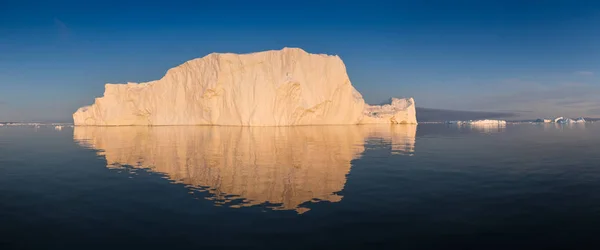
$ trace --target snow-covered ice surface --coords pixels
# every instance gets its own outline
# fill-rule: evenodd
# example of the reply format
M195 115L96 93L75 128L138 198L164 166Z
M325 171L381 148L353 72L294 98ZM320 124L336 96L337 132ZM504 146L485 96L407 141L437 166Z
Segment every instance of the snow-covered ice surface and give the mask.
M202 58L194 59L167 71L166 75L159 80L144 83L106 84L104 96L96 99L93 105L81 108L73 114L74 125L223 125L246 126L272 126L383 123L416 123L416 115L413 99L393 99L389 105L377 106L368 106L362 96L352 85L346 72L346 68L340 57L320 54L311 54L299 48L285 48L281 50L274 50L247 54L213 53Z

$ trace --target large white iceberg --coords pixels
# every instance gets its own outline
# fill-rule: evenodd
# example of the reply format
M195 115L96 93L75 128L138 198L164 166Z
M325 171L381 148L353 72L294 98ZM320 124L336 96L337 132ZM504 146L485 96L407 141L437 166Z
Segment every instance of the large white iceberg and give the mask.
M104 96L96 99L93 105L81 108L73 114L74 125L213 125L268 126L345 124L382 123L416 123L416 114L413 99L392 99L392 104L380 106L367 106L362 96L351 84L344 64L338 56L311 54L297 48L285 48L281 50L266 51L248 54L212 53L202 58L194 59L167 71L166 75L159 80L144 83L106 84Z

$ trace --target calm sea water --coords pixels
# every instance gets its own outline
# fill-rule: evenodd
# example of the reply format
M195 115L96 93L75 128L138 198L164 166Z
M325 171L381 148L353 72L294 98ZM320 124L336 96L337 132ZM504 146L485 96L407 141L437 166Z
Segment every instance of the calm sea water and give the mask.
M523 124L504 127L454 127L445 125L393 126L338 126L267 128L212 127L79 127L57 131L50 127L0 127L0 249L201 249L221 248L330 249L344 248L435 249L503 249L600 248L600 123L568 126Z

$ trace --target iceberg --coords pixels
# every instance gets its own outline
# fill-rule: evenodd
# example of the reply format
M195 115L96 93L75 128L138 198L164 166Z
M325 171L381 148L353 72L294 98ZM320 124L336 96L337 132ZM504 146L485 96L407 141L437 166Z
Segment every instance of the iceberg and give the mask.
M379 123L406 124L416 124L416 110L413 98L407 98L403 99L397 98L391 98L390 104L378 105L370 105L366 104L364 111L364 116L360 123L362 124Z
M104 97L96 98L94 104L78 109L73 115L74 125L103 126L138 125L146 126L159 125L214 125L259 126L323 125L346 124L386 123L417 123L414 98L392 99L390 104L378 106L367 105L362 96L352 85L346 72L346 68L339 56L312 54L298 48L283 48L285 49L259 52L247 54L213 53L201 58L191 60L169 70L161 79L145 83L105 84Z
M506 125L506 121L502 120L476 120L474 121L469 121L469 124L472 125Z
M480 131L486 133L491 133L502 132L506 126L507 122L503 120L494 120L487 119L483 120L479 120L457 121L449 121L445 123L449 124L454 125L461 128L468 128L473 130Z
M554 123L565 124L582 123L586 123L586 120L582 117L575 119L560 117L559 117L554 120L556 122Z
M451 121L447 122L448 124L467 125L471 125L475 126L480 125L500 125L498 126L506 125L507 122L503 120L491 120L488 119L484 120L479 120L459 121Z

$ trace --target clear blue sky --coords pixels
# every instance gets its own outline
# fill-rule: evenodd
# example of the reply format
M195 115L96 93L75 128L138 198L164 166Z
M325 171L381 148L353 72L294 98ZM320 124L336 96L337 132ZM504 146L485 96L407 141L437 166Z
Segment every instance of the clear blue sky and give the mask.
M298 46L309 52L340 55L346 65L352 82L369 103L377 103L392 96L415 96L418 106L462 110L501 111L519 111L525 116L600 116L600 1L575 0L565 1L497 1L493 0L461 1L266 1L153 1L44 1L0 0L0 120L70 121L72 113L80 106L91 104L94 97L102 96L104 83L142 82L160 78L169 68L213 52L230 52L241 53Z

